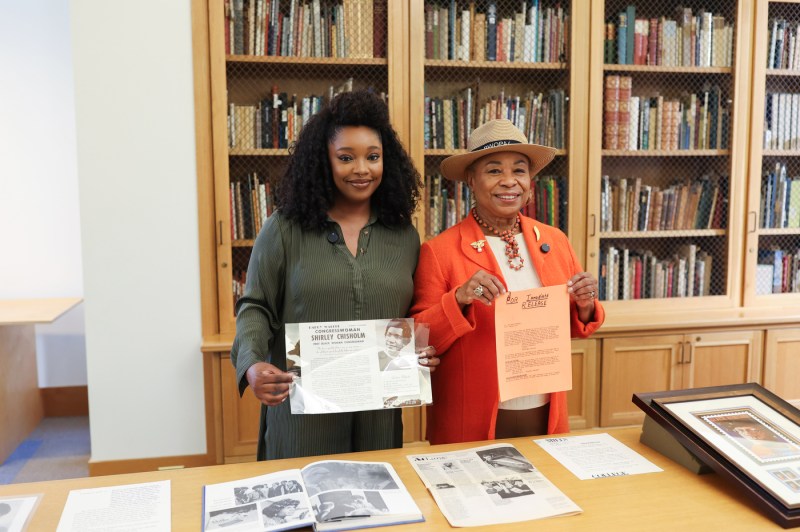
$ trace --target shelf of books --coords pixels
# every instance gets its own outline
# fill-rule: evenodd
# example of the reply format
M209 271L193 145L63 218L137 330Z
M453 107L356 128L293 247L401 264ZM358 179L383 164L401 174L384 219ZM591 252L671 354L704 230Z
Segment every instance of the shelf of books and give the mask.
M410 11L411 57L410 117L411 153L424 175L425 189L418 224L422 238L431 238L461 220L469 211L472 201L468 187L460 183L447 182L439 172L439 164L447 156L465 151L468 133L491 118L507 118L513 121L531 142L558 148L557 157L533 182L534 199L522 212L543 222L560 228L569 234L576 223L570 216L582 216L582 208L570 209L577 200L582 205L582 186L570 186L575 176L582 178L583 159L573 157L573 147L585 154L585 134L573 125L573 119L585 113L586 97L576 97L575 92L588 89L576 74L576 68L585 82L588 71L588 58L582 49L578 58L572 57L573 39L588 29L588 1L562 2L545 0L449 1L413 0Z
M291 148L304 123L338 92L369 88L389 99L393 46L388 37L393 30L390 12L403 9L398 0L226 0L209 2L209 17L211 48L212 110L217 231L220 332L233 332L235 328L234 306L244 289L247 267L255 237L274 209L276 184L285 168Z
M754 47L752 130L750 174L751 178L748 199L745 304L751 306L781 306L800 303L800 2L779 2L763 1L756 4L756 40Z
M590 131L587 244L589 270L597 273L600 297L612 313L638 312L652 301L639 303L635 300L655 300L665 310L685 308L686 298L692 298L692 308L727 308L738 304L741 254L740 221L744 206L746 149L744 129L737 121L746 119L748 111L745 105L749 67L749 12L745 2L674 2L652 1L633 4L623 0L611 0L592 5Z

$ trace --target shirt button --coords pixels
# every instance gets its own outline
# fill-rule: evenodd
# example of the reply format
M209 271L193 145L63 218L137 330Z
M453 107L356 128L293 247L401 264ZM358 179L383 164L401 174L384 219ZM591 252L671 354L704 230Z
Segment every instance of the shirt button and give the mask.
M364 233L364 235L368 235L369 234L369 230L365 230Z
M365 254L365 252L364 248L361 248L360 251L361 255Z

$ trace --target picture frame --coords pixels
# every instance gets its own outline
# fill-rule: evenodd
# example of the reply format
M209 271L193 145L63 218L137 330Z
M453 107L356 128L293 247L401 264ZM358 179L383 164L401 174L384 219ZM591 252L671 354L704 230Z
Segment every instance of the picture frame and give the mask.
M690 452L724 478L740 489L775 522L785 528L800 527L800 410L758 384L742 384L649 393L634 393L633 402L667 431Z

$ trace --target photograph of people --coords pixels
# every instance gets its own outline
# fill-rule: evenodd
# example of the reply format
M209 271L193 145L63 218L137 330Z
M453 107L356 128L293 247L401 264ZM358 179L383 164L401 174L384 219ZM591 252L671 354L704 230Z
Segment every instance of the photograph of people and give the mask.
M257 508L256 504L250 504L243 506L213 511L209 512L209 517L204 530L212 530L231 527L236 528L236 525L241 525L247 523L257 524Z
M417 367L416 360L413 350L410 353L406 348L412 340L412 329L408 319L392 319L387 324L383 332L385 349L379 352L379 367L381 371L385 371L403 369L409 369Z
M724 416L709 416L706 420L720 429L738 446L743 449L754 459L763 463L800 458L800 444L781 434L777 430L772 430L764 423L749 413L743 412Z
M448 157L441 164L440 171L448 180L465 182L472 190L475 206L463 221L423 244L415 277L414 300L410 316L418 321L430 324L430 340L441 359L441 364L432 376L433 402L427 409L427 437L431 444L437 444L569 432L566 391L522 397L500 404L496 361L494 300L509 291L566 284L570 302L570 333L572 337L586 338L596 331L604 321L604 311L597 299L598 281L582 268L566 235L560 230L520 214L520 209L532 200L531 179L554 158L555 149L527 143L527 139L508 119L490 120L474 130L467 141L468 152Z
M484 462L494 468L503 468L508 469L514 472L521 473L533 472L535 470L532 464L517 450L511 447L500 448L476 452Z
M277 501L264 507L262 511L264 526L270 526L288 523L306 518L309 514L308 508L303 508L300 500L289 498L285 498Z
M276 190L277 211L270 216L256 239L249 264L245 292L236 304L236 335L230 356L236 371L241 394L249 387L262 404L257 457L261 460L394 448L402 446L402 422L400 409L317 415L292 415L287 399L292 376L286 369L285 323L387 319L406 315L413 295L413 278L419 251L419 236L411 221L419 197L420 177L390 123L388 109L382 99L370 91L363 90L336 95L301 131ZM420 363L433 368L439 363L431 347L420 354Z

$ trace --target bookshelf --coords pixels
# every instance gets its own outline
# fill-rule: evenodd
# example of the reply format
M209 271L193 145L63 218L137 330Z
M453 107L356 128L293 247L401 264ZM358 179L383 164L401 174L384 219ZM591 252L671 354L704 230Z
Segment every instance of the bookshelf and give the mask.
M336 93L369 87L385 97L393 117L399 116L405 90L397 71L403 64L401 42L392 36L401 34L402 4L394 0L367 1L361 0L226 0L208 2L213 150L214 156L218 298L220 333L235 333L234 304L243 291L247 267L255 237L266 218L274 208L274 190L287 162L290 148L303 124ZM404 122L400 120L398 130L402 139Z
M723 309L738 306L741 297L742 225L746 154L747 108L750 50L749 32L751 16L749 2L635 2L611 0L592 4L588 179L587 266L600 280L600 296L609 315L629 315L655 310L667 313L684 309L689 297L693 309Z
M797 50L800 19L800 2L786 1L781 2L763 1L756 3L753 75L753 93L750 175L747 213L744 298L745 305L756 307L771 306L796 306L800 304L800 182L800 121L800 55Z
M423 174L425 183L424 199L418 213L417 226L423 239L430 238L461 220L470 208L471 199L465 186L448 182L439 174L438 166L445 157L464 151L468 133L491 117L511 119L534 142L558 148L555 160L535 179L532 187L535 197L525 214L560 228L580 241L585 201L582 186L572 186L584 177L586 131L578 125L586 114L587 92L588 56L577 41L588 32L588 2L519 2L515 0L433 2L429 0L411 0L410 5L410 153ZM497 36L494 47L488 34ZM583 246L575 246L581 256Z

